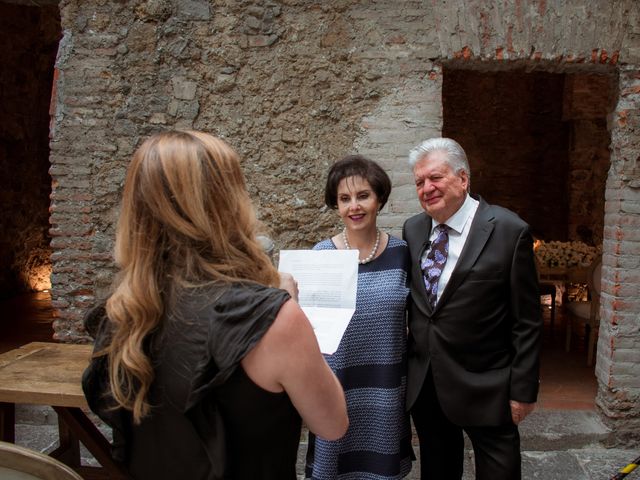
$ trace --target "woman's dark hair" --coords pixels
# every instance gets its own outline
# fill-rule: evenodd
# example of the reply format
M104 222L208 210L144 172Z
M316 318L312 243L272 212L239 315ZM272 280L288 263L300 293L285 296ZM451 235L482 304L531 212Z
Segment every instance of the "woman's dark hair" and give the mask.
M337 209L337 192L340 181L346 178L357 176L361 177L369 183L375 193L380 204L380 210L384 207L391 191L391 180L385 171L375 162L360 155L348 155L343 158L332 165L328 174L325 190L325 202L327 206L333 209Z

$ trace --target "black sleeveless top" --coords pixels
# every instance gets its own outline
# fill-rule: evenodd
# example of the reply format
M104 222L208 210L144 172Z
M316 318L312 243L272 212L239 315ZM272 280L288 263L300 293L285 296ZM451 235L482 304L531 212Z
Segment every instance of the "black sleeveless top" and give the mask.
M301 420L286 393L269 392L256 385L245 373L240 362L270 327L281 307L290 298L285 291L251 284L236 284L228 287L211 287L192 289L182 294L163 322L163 329L149 340L149 349L154 365L155 378L148 398L152 406L151 413L138 425L133 424L130 412L115 407L109 392L107 360L104 356L93 359L83 376L83 388L91 409L114 429L113 455L127 466L133 478L140 479L255 479L296 480L295 468ZM96 336L95 352L109 343L109 322L106 318L100 322ZM88 319L97 317L103 310L92 311ZM91 330L91 319L86 326Z

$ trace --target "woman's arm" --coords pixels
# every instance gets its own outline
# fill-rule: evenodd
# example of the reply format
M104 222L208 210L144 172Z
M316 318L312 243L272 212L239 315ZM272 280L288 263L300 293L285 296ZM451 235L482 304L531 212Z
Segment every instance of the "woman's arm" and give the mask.
M289 299L281 308L275 321L264 336L242 361L242 365L249 377L260 387L272 392L285 391L311 431L324 439L334 440L343 436L347 430L348 422L344 393L338 380L330 369L320 352L316 338L308 320L298 305Z

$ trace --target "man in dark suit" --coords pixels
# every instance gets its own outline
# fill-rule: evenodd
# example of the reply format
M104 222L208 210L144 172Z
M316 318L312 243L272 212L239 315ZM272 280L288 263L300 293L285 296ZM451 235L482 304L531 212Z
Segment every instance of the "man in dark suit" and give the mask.
M420 442L421 478L427 480L458 479L462 477L464 447L463 430L470 439L474 450L477 480L512 480L521 478L520 440L517 426L534 408L538 392L539 354L542 325L532 239L528 225L513 212L487 203L480 197L469 194L470 172L465 151L452 139L438 138L425 141L410 153L417 193L424 212L408 219L403 228L403 236L409 246L411 257L411 297L408 305L409 323L407 406L411 411Z

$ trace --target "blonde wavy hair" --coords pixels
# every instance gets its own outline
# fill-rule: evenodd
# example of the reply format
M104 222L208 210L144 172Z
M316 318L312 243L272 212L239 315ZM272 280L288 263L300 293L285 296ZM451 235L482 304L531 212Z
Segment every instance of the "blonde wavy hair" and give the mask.
M148 393L154 378L153 366L145 350L145 344L150 335L160 327L168 302L176 288L186 288L214 282L226 284L243 280L276 287L279 282L278 273L256 239L259 227L240 166L239 158L235 151L220 139L205 133L193 131L169 131L152 136L138 148L128 169L116 235L115 258L120 270L113 293L107 302L106 309L112 328L112 341L102 354L108 355L110 385L113 397L120 406L131 411L136 424L149 412Z

